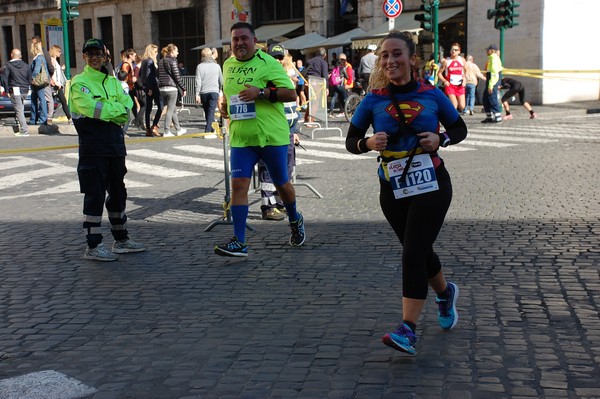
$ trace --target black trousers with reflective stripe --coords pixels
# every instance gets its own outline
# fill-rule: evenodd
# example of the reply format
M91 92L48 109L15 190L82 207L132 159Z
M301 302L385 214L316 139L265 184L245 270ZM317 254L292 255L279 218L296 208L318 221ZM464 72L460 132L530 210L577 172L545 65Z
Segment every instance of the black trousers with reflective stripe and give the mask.
M83 211L85 219L82 227L88 231L86 237L89 247L93 248L103 241L100 231L101 221L104 205L109 213L109 221L111 225L111 232L115 240L123 240L128 238L128 233L125 227L127 219L125 212L127 193L124 182L124 177L127 172L125 164L125 157L95 157L81 156L77 168L80 186L80 190L84 195Z

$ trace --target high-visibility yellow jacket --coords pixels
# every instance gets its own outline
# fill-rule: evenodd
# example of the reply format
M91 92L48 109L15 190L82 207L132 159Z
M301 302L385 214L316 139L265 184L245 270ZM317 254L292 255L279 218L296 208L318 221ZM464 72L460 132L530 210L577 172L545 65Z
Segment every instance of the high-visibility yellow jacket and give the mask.
M124 90L120 82L103 67L101 71L96 70L86 65L83 72L72 79L69 92L69 107L71 111L75 128L79 136L80 150L80 155L91 156L126 156L124 140L123 125L129 121L129 110L134 106L131 98Z
M488 89L491 89L498 84L500 78L500 74L503 68L500 58L496 53L491 53L493 54L488 55L488 60L486 66L486 71L487 85Z

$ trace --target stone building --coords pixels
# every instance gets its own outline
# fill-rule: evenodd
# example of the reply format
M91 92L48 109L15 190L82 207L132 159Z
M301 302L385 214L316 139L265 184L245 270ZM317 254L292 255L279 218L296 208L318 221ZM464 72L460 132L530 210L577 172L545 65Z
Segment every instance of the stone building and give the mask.
M328 47L347 52L356 60L362 54L365 40L377 42L388 25L382 6L382 0L79 0L79 17L68 23L71 72L76 73L82 69L81 47L88 37L101 37L113 55L126 48L133 48L141 54L147 44L154 43L162 47L169 43L175 43L180 49L179 60L192 72L201 56L196 48L208 44L225 47L231 24L237 21L248 21L260 30L265 41L276 42L313 33L329 38L357 29L362 41L338 43L334 42ZM593 25L591 19L600 9L600 2L593 0L577 0L578 7L551 0L521 0L519 26L505 31L505 67L513 69L544 69L568 71L544 75L544 79L522 77L530 101L534 103L552 103L576 100L596 99L600 98L600 73L578 73L579 70L600 70L600 54L584 50L585 42L576 38L591 37ZM46 44L62 44L59 0L0 0L0 63L4 65L12 48L21 48L25 61L29 62L28 47L32 36L41 35ZM439 40L443 51L454 41L461 43L465 53L472 54L481 68L485 67L485 48L491 43L498 44L499 32L486 17L487 9L494 7L495 0L440 0L440 15ZM413 30L421 57L428 57L433 49L431 33L420 30L412 17L417 13L422 0L404 0L402 15L396 19L395 28ZM310 50L293 52L296 57L305 57ZM585 16L575 16L575 12L586 9ZM590 20L583 25L581 18Z

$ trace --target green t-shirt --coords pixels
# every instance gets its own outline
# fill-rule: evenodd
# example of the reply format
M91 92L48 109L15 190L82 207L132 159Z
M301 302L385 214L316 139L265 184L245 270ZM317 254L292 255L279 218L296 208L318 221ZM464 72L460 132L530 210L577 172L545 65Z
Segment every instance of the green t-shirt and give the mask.
M245 119L235 119L235 112L232 108L231 98L246 88L244 83L259 88L266 88L269 81L273 83L277 88L295 89L293 83L281 64L274 58L259 49L252 59L245 61L240 61L233 57L226 60L223 67L224 87L223 89L231 120L230 125L230 147L267 146L289 145L289 126L285 116L283 103L279 101L273 103L267 99L256 99L254 104L242 105L245 112L252 114L254 108L256 116Z

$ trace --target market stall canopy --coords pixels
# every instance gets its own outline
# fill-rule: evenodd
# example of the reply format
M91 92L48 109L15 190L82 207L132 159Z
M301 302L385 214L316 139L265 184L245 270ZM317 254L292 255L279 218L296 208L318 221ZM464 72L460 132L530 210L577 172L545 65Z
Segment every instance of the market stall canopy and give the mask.
M278 43L286 49L297 50L302 50L308 48L319 47L321 42L327 40L326 38L316 33L312 32L301 36Z
M379 40L389 32L389 21L386 22L367 32L363 35L357 35L352 38L352 49L366 49L369 44L379 44ZM394 20L394 30L414 32L421 30L419 21L414 20L414 16L422 11L413 11L411 12L404 12ZM464 10L464 6L457 7L439 8L438 17L438 22L441 23L451 18Z
M360 28L356 28L352 30L330 38L318 44L314 47L323 47L328 48L339 47L351 44L352 41L351 38L357 36L364 36L367 32Z
M265 42L276 37L283 36L288 33L303 26L303 22L299 22L295 23L279 24L268 25L264 25L256 29L255 30L256 37L259 42Z
M223 43L225 39L220 39L215 41L203 44L203 45L192 48L191 50L199 50L205 48L221 48L223 47Z
M265 42L273 38L285 35L290 32L303 26L303 22L297 22L295 23L264 25L256 29L255 30L256 37L259 42ZM229 37L206 43L203 45L192 48L192 50L197 50L208 47L222 48L225 45L230 45L230 39Z

